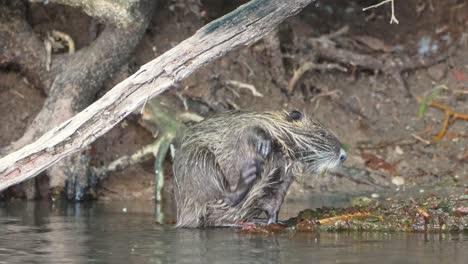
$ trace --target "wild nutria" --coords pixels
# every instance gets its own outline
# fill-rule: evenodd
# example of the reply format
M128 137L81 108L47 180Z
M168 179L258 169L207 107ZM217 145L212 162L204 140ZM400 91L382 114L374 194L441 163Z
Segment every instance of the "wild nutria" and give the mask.
M320 173L336 167L346 159L346 154L337 138L328 130L319 123L308 118L298 111L286 112L287 111L252 112L234 111L213 116L187 129L178 149L175 154L174 169L175 198L177 207L177 227L227 226L252 219L265 212L269 223L276 223L279 211L287 191L296 173L301 170L310 173Z

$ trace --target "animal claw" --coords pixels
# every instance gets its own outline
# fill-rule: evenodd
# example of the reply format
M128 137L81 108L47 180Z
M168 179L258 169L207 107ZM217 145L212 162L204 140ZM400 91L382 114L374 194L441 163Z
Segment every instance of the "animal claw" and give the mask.
M262 156L262 158L266 158L269 154L271 151L271 141L269 140L259 139L258 143L257 141L256 152Z
M260 140L259 143L259 151L258 149L259 154L261 154L263 158L266 158L271 151L271 141L269 140Z
M278 212L273 213L271 216L269 216L268 220L267 225L272 224L277 224L278 222Z
M235 190L231 193L227 195L227 198L230 202L231 206L234 206L241 202L252 187L254 183L260 176L261 170L263 163L259 160L252 160L245 162L241 170L240 176Z
M252 175L247 178L245 180L246 183L249 184L256 180L257 176L256 178L256 175Z
M260 176L261 169L262 165L263 165L261 161L257 160L253 160L246 162L241 170L241 176L239 180L238 187L238 188L247 183L247 184L251 182ZM254 178L253 179L253 180L250 179Z
M252 132L251 142L254 144L255 151L264 159L271 153L272 149L272 142L271 138L263 129L259 128L255 128Z

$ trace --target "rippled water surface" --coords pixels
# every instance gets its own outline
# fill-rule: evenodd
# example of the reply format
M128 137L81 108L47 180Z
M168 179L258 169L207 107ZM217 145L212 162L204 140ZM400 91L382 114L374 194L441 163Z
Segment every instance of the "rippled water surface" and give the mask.
M54 206L43 202L9 202L0 204L0 263L380 263L468 263L468 235L450 234L436 235L385 233L348 233L336 234L288 233L272 236L242 234L233 229L210 229L200 230L174 229L170 226L155 225L152 205L148 202L118 203L91 203L87 204ZM285 208L296 212L293 205Z

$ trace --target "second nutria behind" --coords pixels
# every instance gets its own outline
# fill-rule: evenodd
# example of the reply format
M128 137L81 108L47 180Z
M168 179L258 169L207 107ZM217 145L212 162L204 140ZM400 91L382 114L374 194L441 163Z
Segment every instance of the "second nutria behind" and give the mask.
M287 191L296 173L300 170L310 173L320 173L336 167L346 159L346 154L337 138L327 129L319 123L308 118L298 111L287 112L283 111L253 112L234 111L213 116L187 129L174 159L174 181L177 210L177 227L224 226L250 220L265 212L269 223L276 223L279 211Z

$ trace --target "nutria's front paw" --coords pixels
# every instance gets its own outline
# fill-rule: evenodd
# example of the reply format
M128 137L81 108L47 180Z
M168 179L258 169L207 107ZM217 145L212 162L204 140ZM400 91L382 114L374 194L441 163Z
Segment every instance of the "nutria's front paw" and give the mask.
M270 153L272 148L271 145L271 139L259 138L256 145L256 149L257 153L261 155L264 158L266 158L269 154Z
M241 169L240 176L238 183L234 192L239 194L242 196L241 200L243 199L245 195L249 192L255 182L260 176L262 168L263 162L259 160L250 160L246 162L245 162L242 167Z
M258 127L257 127L252 130L251 141L252 139L253 143L255 148L255 150L264 160L272 151L272 140L270 135L264 130Z
M262 161L258 160L251 160L244 163L241 169L239 180L236 187L234 191L227 195L227 198L231 206L235 206L243 200L252 187L255 182L260 176L262 168Z
M263 163L259 160L251 160L244 163L242 168L241 169L241 173L239 181L237 186L236 189L250 188L252 186L256 179L260 177L261 172Z

